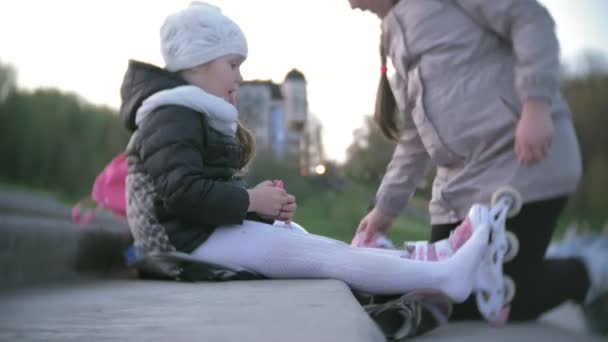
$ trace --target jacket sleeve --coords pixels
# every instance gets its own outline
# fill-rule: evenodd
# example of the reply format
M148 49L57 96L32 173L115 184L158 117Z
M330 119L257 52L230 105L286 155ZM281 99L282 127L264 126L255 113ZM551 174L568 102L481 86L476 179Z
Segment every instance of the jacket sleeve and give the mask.
M182 107L166 106L155 110L138 128L142 137L140 153L144 168L153 178L159 197L163 199L163 204L169 212L174 213L182 221L192 224L221 225L241 223L246 215L249 204L249 198L246 189L238 185L206 178L203 173L203 164L204 128L200 113Z
M559 89L559 45L555 32L555 24L547 9L535 0L455 0L458 5L480 25L494 32L504 39L510 42L516 58L515 73L517 90L521 99L534 98L542 98L550 101Z
M406 117L405 128L402 132L392 158L388 165L387 169L376 195L376 207L383 213L396 217L405 207L429 169L430 159L425 149L409 114Z

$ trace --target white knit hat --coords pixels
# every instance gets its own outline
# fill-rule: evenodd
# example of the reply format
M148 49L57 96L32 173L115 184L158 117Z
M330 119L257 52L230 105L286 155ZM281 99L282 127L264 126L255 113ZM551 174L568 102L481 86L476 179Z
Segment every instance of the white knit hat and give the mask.
M247 56L247 41L242 31L236 23L224 15L218 7L202 2L193 2L189 7L167 17L160 31L161 39L161 49L167 70L173 72L186 69L209 62L217 58L230 54L235 54L245 57Z

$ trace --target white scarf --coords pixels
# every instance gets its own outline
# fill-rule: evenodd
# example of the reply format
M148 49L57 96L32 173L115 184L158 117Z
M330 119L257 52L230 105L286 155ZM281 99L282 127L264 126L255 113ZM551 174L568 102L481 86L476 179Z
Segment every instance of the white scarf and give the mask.
M221 98L206 92L197 86L189 85L186 85L160 91L152 95L146 99L136 113L135 123L137 126L155 109L161 106L170 105L177 105L189 108L207 115L209 125L219 131L229 135L234 136L236 131L238 114L235 107Z

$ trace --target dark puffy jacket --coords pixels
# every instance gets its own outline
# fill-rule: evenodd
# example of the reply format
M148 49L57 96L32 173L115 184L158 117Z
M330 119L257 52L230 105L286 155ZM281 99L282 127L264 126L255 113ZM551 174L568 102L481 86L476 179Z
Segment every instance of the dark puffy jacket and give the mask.
M186 107L172 105L157 108L137 127L135 123L136 112L145 99L159 91L173 88L187 84L178 75L152 65L134 61L130 61L121 89L122 103L120 114L127 128L135 132L126 151L130 174L141 172L150 175L154 183L155 195L153 200L155 216L165 229L171 243L176 249L185 252L191 252L205 240L218 225L240 224L246 217L249 200L244 181L235 176L241 156L241 148L233 136L226 135L209 126L206 115Z

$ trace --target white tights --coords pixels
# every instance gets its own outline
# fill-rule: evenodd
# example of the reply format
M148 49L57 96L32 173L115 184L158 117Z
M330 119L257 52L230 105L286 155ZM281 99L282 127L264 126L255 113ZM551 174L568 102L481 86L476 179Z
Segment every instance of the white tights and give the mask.
M270 278L328 278L342 280L354 289L373 294L398 294L417 289L435 289L443 292L456 302L464 301L471 293L476 271L487 245L489 230L477 229L471 237L452 257L441 261L427 262L402 258L400 251L365 248L356 248L340 241L287 228L251 221L244 221L241 225L225 226L219 227L192 255L205 261L229 267L249 269Z

